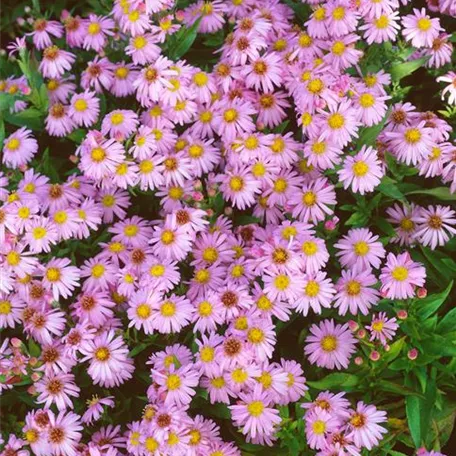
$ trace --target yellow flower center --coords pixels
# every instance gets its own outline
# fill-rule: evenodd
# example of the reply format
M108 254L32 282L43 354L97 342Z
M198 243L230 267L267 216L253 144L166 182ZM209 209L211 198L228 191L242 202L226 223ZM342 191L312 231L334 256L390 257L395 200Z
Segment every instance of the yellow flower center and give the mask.
M213 361L214 359L214 357L215 351L213 347L203 347L200 351L200 357L203 362L208 363Z
M161 241L164 245L168 245L172 244L175 240L175 236L172 230L164 230L161 235Z
M172 391L178 389L181 385L181 380L179 376L175 374L171 374L167 376L166 385L168 389L168 390Z
M15 151L19 148L21 143L20 143L19 139L15 138L13 138L9 140L6 147L11 151Z
M312 422L312 429L315 434L320 435L324 434L326 430L326 425L324 421L320 420L316 420L313 424Z
M7 264L14 267L17 266L21 262L21 258L19 254L15 251L12 251L7 254L6 258Z
M176 307L174 303L170 301L167 301L161 305L160 311L162 316L167 317L171 317L175 315L176 311Z
M85 111L88 107L86 100L81 98L82 99L77 99L74 104L74 109L79 112Z
M334 130L340 129L345 125L345 121L344 117L340 114L338 113L334 113L329 116L328 120L328 124L331 129L336 129Z
M310 207L316 204L317 200L316 194L315 193L311 191L308 191L303 194L302 199L303 203L307 206Z
M354 251L356 255L360 256L364 256L368 253L370 249L368 244L364 241L359 241L354 244Z
M250 343L257 344L262 343L265 339L265 335L263 331L259 328L255 327L249 330L247 336L248 339Z
M163 265L159 264L155 265L153 265L149 270L150 275L154 277L162 277L165 271L165 267Z
M406 268L402 266L396 266L392 271L392 276L395 280L400 282L405 281L408 277L409 274L407 268Z
M258 417L263 414L264 408L264 404L260 401L254 401L249 404L248 403L247 409L250 415L254 417Z
M418 29L424 32L428 31L431 28L432 24L431 20L428 18L422 18L417 21L417 25Z
M333 44L332 49L332 53L337 56L341 56L345 51L346 47L344 43L341 41L337 41Z
M320 94L323 90L325 86L324 85L323 81L320 79L313 79L312 81L311 79L307 85L307 88L309 92L315 95L316 94Z
M361 95L359 99L359 104L364 108L368 108L372 107L375 103L375 99L373 95L369 93L365 93Z
M99 23L90 23L87 30L90 35L94 35L98 34L101 30L101 27Z
M282 275L278 275L274 280L274 284L277 289L281 291L283 291L288 288L290 284L290 280L288 276L281 274Z
M238 116L238 112L234 109L232 108L224 111L224 118L225 122L230 123L231 123L237 120Z
M367 164L363 161L357 161L352 167L353 172L356 177L362 177L366 175L369 170L369 168Z
M407 143L411 144L415 144L421 140L421 133L418 129L414 128L412 128L405 131L405 139Z
M105 271L105 267L101 264L97 264L93 266L91 272L92 277L97 278L97 279L102 277L104 275Z
M98 163L102 162L105 158L106 156L106 152L101 147L97 147L91 150L91 157L94 162Z
M212 313L212 306L208 301L204 301L200 303L198 307L198 314L203 317L207 317L211 315Z
M3 301L0 301L0 314L6 315L10 313L12 307L10 302L5 300L1 300Z
M360 294L361 289L361 285L358 281L352 280L348 282L345 287L346 293L351 296L356 296Z
M229 182L229 186L231 190L236 192L241 191L244 187L244 182L242 178L237 176L233 177L232 177Z
M136 312L137 316L142 319L146 319L149 318L151 314L151 310L149 305L144 303L142 304L141 304L137 307Z
M331 352L336 350L337 346L337 340L334 336L330 335L329 335L322 337L320 344L321 348L326 352Z
M32 234L35 240L37 240L41 239L46 236L47 232L45 228L41 227L36 227L35 229L34 227Z

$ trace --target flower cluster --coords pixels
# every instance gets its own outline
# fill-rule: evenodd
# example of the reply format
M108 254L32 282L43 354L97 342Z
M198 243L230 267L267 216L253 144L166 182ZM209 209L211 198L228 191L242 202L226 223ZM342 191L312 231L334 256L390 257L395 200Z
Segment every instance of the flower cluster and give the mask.
M378 361L381 351L387 353L400 325L384 304L420 298L428 273L411 250L416 245L433 250L448 243L456 233L456 214L450 205L421 205L401 201L381 210L392 233L385 237L379 227L356 223L338 226L338 199L343 189L363 205L371 195L385 195L395 169L411 171L425 179L439 178L449 193L456 192L456 146L452 141L450 123L431 112L421 112L409 102L396 101L389 72L360 69L370 47L400 40L412 57L437 71L451 61L453 46L438 17L431 17L426 8L402 11L398 0L302 2L308 17L302 24L289 6L276 0L198 1L176 12L174 0L115 0L110 14L81 17L64 11L60 21L35 16L32 31L9 47L24 65L31 42L46 97L44 131L54 140L76 140L71 172L58 180L39 166L41 137L25 126L8 132L3 142L0 181L0 329L13 332L0 346L0 389L10 390L24 381L36 409L27 412L21 438L12 433L0 455L76 456L155 455L236 456L242 453L215 421L191 411L197 399L222 408L249 443L273 446L284 423L283 409L298 401L305 410L302 420L308 447L320 456L355 454L378 447L386 431L386 412L360 400L353 406L344 394L323 391L312 402L302 363L310 369L346 370L363 362L363 353ZM146 379L143 412L125 426L115 423L95 429L96 423L120 405L115 391L137 378ZM192 33L215 35L228 29L213 65L193 64L175 54ZM31 77L11 77L0 82L0 93L13 99L8 116L30 113L36 91ZM304 330L299 360L278 355L280 329L300 317ZM99 392L80 407L84 392L82 373ZM456 15L451 1L440 0L431 10ZM135 360L137 347L150 350L146 368ZM442 92L450 92L450 104L456 102L456 91L451 85ZM437 79L455 85L453 72ZM138 208L137 197L147 198L151 206ZM374 142L365 138L371 129L378 131Z

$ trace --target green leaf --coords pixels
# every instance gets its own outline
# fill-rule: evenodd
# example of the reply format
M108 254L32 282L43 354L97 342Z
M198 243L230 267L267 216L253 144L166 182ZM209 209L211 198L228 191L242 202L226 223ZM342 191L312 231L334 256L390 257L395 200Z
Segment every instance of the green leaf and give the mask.
M30 128L30 129L39 131L43 129L44 125L42 114L38 109L34 108L28 108L18 113L12 114L5 112L4 113L5 120L10 123L17 126L24 126Z
M452 331L456 329L456 308L454 308L450 311L449 311L439 323L437 327L437 332L445 334Z
M390 71L391 76L393 81L399 81L403 78L409 75L415 71L419 68L425 65L425 63L429 60L430 56L425 56L427 57L422 57L418 59L398 64L393 65Z
M18 98L16 95L14 95L7 93L0 93L0 111L4 111L5 110L9 111L9 109L13 106L15 102Z
M344 373L334 373L328 375L321 380L317 381L310 381L306 383L313 388L321 390L330 389L334 387L343 388L352 388L358 385L359 381L359 377L356 375Z
M410 388L403 386L405 385L395 383L388 380L380 380L376 383L376 387L381 390L394 393L405 396L417 396L417 392Z
M402 338L396 341L392 344L391 343L390 350L386 352L383 358L385 361L390 362L397 358L401 351L405 343L405 337L402 337Z
M130 357L134 357L146 349L149 345L148 343L142 343L137 345L130 351L129 355Z
M431 189L423 189L407 192L407 195L418 194L427 195L432 196L440 200L445 201L456 201L456 193L450 193L449 187L438 187Z
M412 438L416 448L420 447L422 439L421 434L421 421L420 419L422 411L421 408L421 400L416 396L407 396L406 401L406 412L408 424Z
M383 194L395 200L404 200L405 198L403 194L391 179L390 179L385 176L382 180L382 182L376 187L376 191L377 190Z
M429 355L456 357L456 345L453 340L449 340L445 337L435 334L431 337L425 338L422 342L423 351ZM452 318L454 318L454 314L453 312Z
M445 301L450 293L453 286L453 282L452 280L445 290L440 293L430 295L420 300L417 300L415 304L418 308L417 314L421 320L424 320L435 313Z
M354 225L359 226L363 226L368 220L368 215L364 213L356 212L354 212L345 223L346 225L350 226Z
M189 50L196 38L198 29L200 23L202 18L200 16L191 27L187 28L182 27L173 37L173 40L169 41L170 48L169 53L170 58L174 60L178 60Z

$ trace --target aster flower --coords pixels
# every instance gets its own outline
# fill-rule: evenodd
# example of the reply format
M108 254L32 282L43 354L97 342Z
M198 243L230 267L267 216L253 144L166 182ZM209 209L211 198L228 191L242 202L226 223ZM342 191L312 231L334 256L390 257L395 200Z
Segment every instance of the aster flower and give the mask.
M384 345L386 345L388 340L393 339L399 326L396 322L396 318L388 319L385 312L381 312L377 315L373 314L372 320L370 326L365 326L371 333L370 341L378 340Z
M380 267L381 261L385 255L385 250L377 235L373 235L367 228L358 228L350 230L348 234L343 237L339 242L333 245L339 250L336 254L343 266L366 268L372 267L376 269Z
M435 249L436 247L445 245L456 233L456 228L453 226L456 224L455 211L451 210L449 206L444 206L438 205L434 207L422 208L416 220L417 224L417 230L414 237L425 246L429 245L431 249Z
M396 256L392 253L388 254L385 267L382 268L380 277L381 285L381 292L391 299L405 299L415 296L415 287L421 287L425 284L426 273L425 268L419 263L412 260L407 251Z
M367 192L372 192L374 189L380 182L385 172L377 155L377 151L370 147L363 146L359 152L354 156L346 156L343 167L338 173L340 181L344 183L344 189L351 187L354 192L359 192L362 196Z
M52 45L52 41L51 36L57 38L61 38L63 35L63 28L61 24L57 21L47 20L43 18L37 18L33 23L33 30L30 34L33 38L33 43L35 47L39 50L43 50L43 49Z
M36 140L32 135L32 131L24 127L22 127L4 140L4 144L2 152L2 163L11 168L17 168L30 162L38 150L38 144Z
M447 93L448 95L449 93L448 102L451 105L456 105L456 72L450 71L444 75L437 78L437 82L445 82L449 84L443 89L441 96L443 101Z
M64 411L68 408L73 409L73 403L69 396L79 398L80 388L74 384L74 375L69 373L60 373L58 374L50 373L44 376L41 380L35 383L35 388L39 394L36 400L37 404L44 404L45 408L49 408L54 403L59 411Z
M199 376L193 368L191 364L175 369L172 365L168 373L163 373L152 369L152 375L154 380L158 385L158 392L165 395L164 404L169 405L175 404L179 407L187 407L196 392L194 388L198 385Z
M60 78L65 72L70 70L72 66L76 59L75 55L67 51L60 49L55 45L52 45L43 50L43 58L39 66L39 69L43 76L49 78Z
M334 324L334 320L323 320L318 326L315 324L311 326L310 330L311 334L306 339L306 345L304 351L312 364L316 364L320 367L325 367L331 369L335 368L339 370L347 368L352 354L356 351L355 345L357 341L352 335L347 324L343 325Z
M379 300L379 292L373 287L377 282L376 277L368 270L358 270L355 268L348 271L341 270L341 277L336 285L337 293L335 297L334 307L337 308L340 315L345 315L347 311L354 315L360 311L363 315L367 315L371 306L376 305Z
M79 350L83 356L81 363L90 359L90 364L87 371L95 384L99 384L100 386L111 387L120 385L130 378L134 369L133 361L128 356L128 349L121 336L115 336L113 329L102 333L93 339L84 341Z
M103 406L114 408L114 396L110 396L102 398L97 397L99 396L94 395L91 399L87 401L87 405L88 405L87 409L83 415L81 419L83 423L91 425L94 421L98 421L102 414L104 410Z
M412 46L419 48L424 46L431 47L434 39L436 39L442 29L440 26L440 20L437 18L432 18L426 14L426 9L422 8L421 10L414 8L412 14L404 16L402 20L403 29L402 32L406 40L411 42Z
M48 410L49 422L49 427L47 430L47 437L52 453L63 453L69 456L76 456L77 452L76 447L82 436L81 432L83 428L80 421L80 416L72 412L61 411L58 415L53 415L55 414Z
M336 431L340 426L340 422L337 417L320 408L316 408L307 413L305 417L306 428L305 429L307 440L310 448L322 450L326 445L328 436Z
M43 279L43 285L46 289L51 291L55 300L58 301L60 295L64 298L68 298L76 287L79 286L80 272L78 268L74 266L70 266L71 263L69 259L63 258L58 259L53 259L47 263L46 267L42 267Z
M236 167L229 171L224 175L219 176L222 183L220 188L226 199L232 201L234 206L235 206L242 210L253 205L255 198L255 194L260 192L260 182L254 178L247 167L236 166Z
M252 393L248 394L240 393L238 397L242 400L242 404L229 406L232 418L236 426L242 427L242 433L253 438L259 437L261 439L274 432L274 427L281 422L278 411L270 406L270 398L267 392L262 391L258 384Z
M386 412L382 411L378 411L374 405L365 405L361 400L357 405L356 409L351 414L347 427L347 437L353 439L353 441L357 447L364 447L369 450L376 446L383 437L382 434L387 433L387 430L378 423L386 422Z
M97 121L100 109L99 107L100 103L94 92L86 90L84 93L78 94L74 94L71 99L68 113L77 126L82 126L89 127Z

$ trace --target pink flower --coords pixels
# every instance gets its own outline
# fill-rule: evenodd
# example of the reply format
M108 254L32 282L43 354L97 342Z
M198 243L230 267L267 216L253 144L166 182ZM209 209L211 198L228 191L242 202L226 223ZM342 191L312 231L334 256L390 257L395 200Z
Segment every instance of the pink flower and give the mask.
M2 163L11 168L17 168L30 162L38 150L38 143L32 135L32 131L24 127L22 127L4 140L2 154Z
M404 27L402 32L406 40L411 42L412 46L419 48L420 47L431 47L433 42L439 34L439 32L444 30L440 26L440 20L437 18L431 18L426 13L426 9L422 8L421 10L414 8L412 14L403 17L402 22L403 27Z
M240 405L232 405L228 407L231 411L231 415L235 425L242 428L242 433L253 439L258 438L262 444L265 438L271 436L274 432L274 427L278 425L281 421L278 410L270 407L271 402L269 394L261 389L260 385L257 385L252 393L247 394L243 393L238 394L242 402Z
M388 253L386 266L382 268L380 277L381 283L381 292L391 299L405 299L415 296L415 287L421 287L425 284L426 273L425 268L419 263L413 261L407 251L396 256L392 253Z
M352 354L356 351L355 345L357 341L353 336L347 325L336 325L333 320L323 320L319 325L313 324L310 328L311 335L306 338L306 345L304 351L312 364L317 364L317 366L331 369L335 368L339 370L347 368Z

